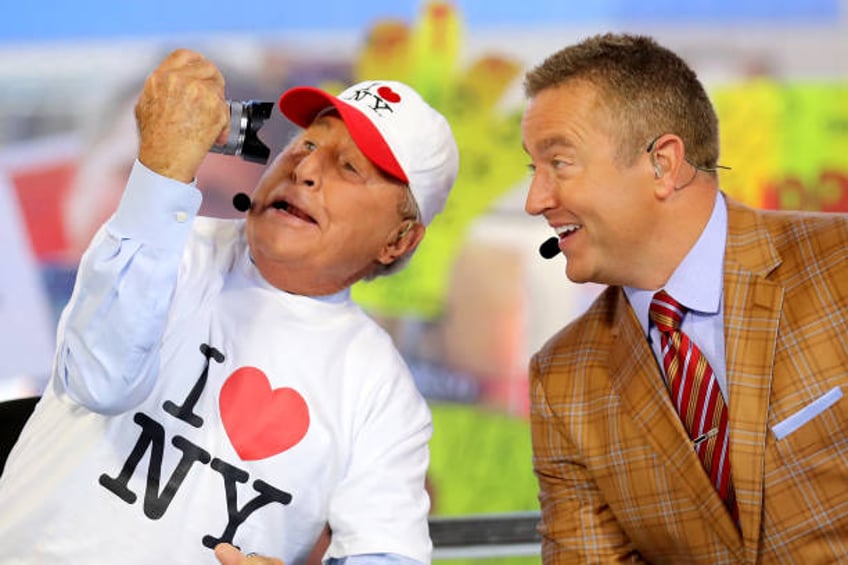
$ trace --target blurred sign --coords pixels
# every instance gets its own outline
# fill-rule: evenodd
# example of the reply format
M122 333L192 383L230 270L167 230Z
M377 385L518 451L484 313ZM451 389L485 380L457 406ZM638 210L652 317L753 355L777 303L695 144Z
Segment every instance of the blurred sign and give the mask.
M721 171L721 186L728 193L752 206L776 209L796 209L831 212L848 212L848 84L836 82L785 83L767 79L758 79L715 89L711 94L720 119L722 150L721 163L732 167L731 171Z

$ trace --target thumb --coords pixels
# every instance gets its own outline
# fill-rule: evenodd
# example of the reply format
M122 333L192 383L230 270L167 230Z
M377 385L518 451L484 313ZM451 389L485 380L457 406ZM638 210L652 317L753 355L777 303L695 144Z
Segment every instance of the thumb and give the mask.
M237 548L227 543L220 543L214 548L215 555L221 565L239 565L245 557Z

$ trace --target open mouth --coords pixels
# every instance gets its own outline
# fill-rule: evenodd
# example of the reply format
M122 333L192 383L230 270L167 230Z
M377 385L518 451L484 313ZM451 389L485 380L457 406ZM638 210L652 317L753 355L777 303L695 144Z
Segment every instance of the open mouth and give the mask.
M273 202L272 207L278 210L281 210L304 221L317 224L316 220L308 214L293 204L285 200L280 200Z
M577 232L583 226L576 224L569 224L562 226L558 227L555 231L561 240L566 238L571 235Z

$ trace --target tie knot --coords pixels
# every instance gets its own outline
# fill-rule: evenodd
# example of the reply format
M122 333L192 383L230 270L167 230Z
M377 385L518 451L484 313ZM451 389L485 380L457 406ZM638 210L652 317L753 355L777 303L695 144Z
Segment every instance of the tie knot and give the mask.
M686 309L663 290L655 294L652 300L649 312L650 319L657 327L662 332L674 331L680 328L681 322Z

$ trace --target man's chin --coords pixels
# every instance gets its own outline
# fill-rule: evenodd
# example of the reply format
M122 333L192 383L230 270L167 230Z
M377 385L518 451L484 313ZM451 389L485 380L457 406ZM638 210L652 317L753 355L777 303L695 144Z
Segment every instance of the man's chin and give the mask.
M584 270L579 269L579 265L575 265L574 262L566 259L565 273L568 279L572 282L578 284L588 283L593 281Z

